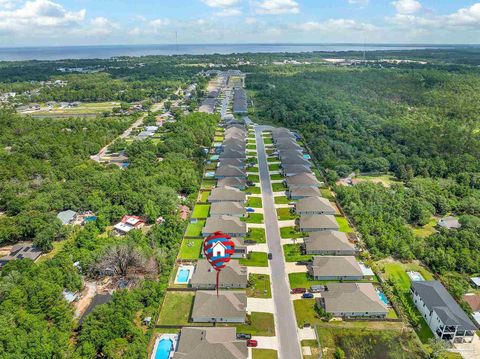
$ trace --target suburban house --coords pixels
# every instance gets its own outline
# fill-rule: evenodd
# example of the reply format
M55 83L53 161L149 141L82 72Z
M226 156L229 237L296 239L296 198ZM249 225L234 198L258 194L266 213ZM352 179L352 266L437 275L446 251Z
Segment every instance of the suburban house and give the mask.
M312 264L307 266L308 272L315 280L362 280L365 276L363 271L356 259L352 256L314 256Z
M220 160L221 160L225 158L236 158L244 160L246 159L246 155L245 151L241 151L228 149L225 149L219 156Z
M305 188L293 188L288 190L288 195L291 199L295 200L304 198L309 197L316 197L320 196L320 191L318 188L314 187L307 187Z
M231 258L245 258L248 252L247 247L244 243L244 239L240 237L235 237L231 238L231 240L234 244L234 253Z
M241 266L237 260L232 261L228 262L221 272L219 279L219 288L224 289L241 289L247 287L248 277L247 266ZM195 289L210 290L216 289L216 271L205 258L198 260L194 271L190 281L190 286Z
M317 255L328 255L351 256L357 255L358 251L353 243L349 241L347 236L345 233L337 231L323 231L310 233L308 237L304 238L304 247L306 254Z
M232 177L224 177L226 178L219 179L217 182L217 187L233 187L242 190L246 188L247 186L247 182L246 178Z
M247 176L245 169L240 168L232 165L228 165L224 166L220 166L216 169L215 173L215 177L216 179L220 179L228 177L231 177L246 178Z
M206 221L205 227L202 230L202 236L206 237L215 233L219 231L232 237L244 237L247 233L247 228L246 223L241 221L240 218L226 215L217 216L209 217Z
M23 259L29 259L33 261L37 260L40 255L42 254L42 250L29 243L18 243L13 245L11 249L9 254L0 258L0 268L9 262L9 261Z
M312 173L311 169L308 167L304 165L285 165L280 169L281 174L287 177L293 176L298 174L307 173Z
M325 231L330 230L335 231L339 229L339 226L334 216L330 215L319 215L313 214L315 215L302 215L299 220L299 230L303 232L310 232Z
M302 173L300 174L294 175L286 178L284 181L287 186L290 190L292 188L307 187L319 187L321 183L317 180L316 176L312 173Z
M374 286L370 283L331 283L327 285L328 290L322 293L322 297L316 299L316 305L321 309L335 317L357 317L386 318L388 310L387 304L381 300Z
M281 159L281 165L289 165L293 164L297 165L301 165L309 167L311 166L310 162L301 156L289 156Z
M246 199L245 193L241 191L237 188L229 187L217 187L212 190L208 198L208 202L213 203L218 202L229 201L244 203Z
M221 159L217 167L225 166L228 165L232 165L241 168L245 168L245 161L241 159L237 158L223 158L225 159Z
M134 229L140 229L144 227L146 223L145 219L141 218L143 217L126 215L121 219L121 221L114 226L114 230L120 235L123 235Z
M76 220L77 216L77 212L76 212L72 210L65 210L67 211L62 211L57 214L57 218L61 221L63 225L66 225L71 224Z
M283 142L280 142L275 145L278 152L288 150L295 150L300 153L304 152L303 151L303 148L295 142L293 141L287 141Z
M225 143L221 148L221 152L224 150L229 149L227 150L245 151L246 149L246 145L244 141L238 140L236 140L244 143L231 143L227 145ZM236 139L229 139L231 140L226 140L229 142Z
M183 327L180 332L177 347L172 359L209 359L213 358L232 359L247 359L248 355L248 348L245 340L236 340L236 327Z
M287 156L302 156L303 158L303 150L302 148L298 146L299 147L286 147L277 149L276 153L278 158L280 159Z
M301 148L294 137L281 137L274 140L275 146L277 148L284 145L293 145L297 146Z
M197 291L195 297L191 317L192 322L209 323L223 322L224 323L244 323L246 318L247 298L245 291L220 291L218 297L216 291Z
M220 202L212 203L210 210L210 216L216 216L227 215L237 217L244 217L246 213L246 210L243 204L239 202L231 202L226 201Z
M441 283L440 281L416 281L412 282L411 289L412 298L416 306L434 334L437 338L457 343L468 342L472 342L477 328L455 300Z
M295 205L295 210L296 214L301 215L317 214L320 215L324 214L325 215L335 215L336 211L334 207L327 198L320 197L308 197L299 200Z

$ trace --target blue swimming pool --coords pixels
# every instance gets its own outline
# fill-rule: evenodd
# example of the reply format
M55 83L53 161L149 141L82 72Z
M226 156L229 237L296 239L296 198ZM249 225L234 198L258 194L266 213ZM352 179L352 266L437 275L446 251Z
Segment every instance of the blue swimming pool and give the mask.
M381 301L388 305L389 303L389 302L385 294L382 292L378 290L376 291L378 296Z
M189 278L190 274L190 270L186 268L181 268L178 270L177 277L177 282L180 283L188 283Z
M311 159L311 156L309 154L305 154L304 156L303 154L303 158L309 160Z
M155 359L168 359L173 346L173 344L172 340L168 339L163 339L158 342L157 349L155 355Z
M215 161L219 159L219 155L212 155L210 158L210 160Z

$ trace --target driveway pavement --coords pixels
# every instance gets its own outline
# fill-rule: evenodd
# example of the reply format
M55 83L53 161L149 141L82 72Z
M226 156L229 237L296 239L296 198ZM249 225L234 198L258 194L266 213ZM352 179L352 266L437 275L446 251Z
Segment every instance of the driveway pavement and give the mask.
M259 243L261 244L252 245L248 245L247 248L248 252L263 252L268 253L268 245L265 243Z
M282 221L278 221L278 225L280 228L287 227L294 227L295 225L295 220L280 220Z
M260 267L248 266L248 273L251 274L264 274L269 275L271 274L270 269L269 267Z
M262 135L262 127L258 126L255 129L258 153L259 172L261 183L263 198L263 205L265 212L266 234L269 251L273 254L272 260L270 260L272 291L274 306L276 334L278 341L278 353L280 359L301 359L302 355L297 333L297 327L293 304L290 298L290 290L287 275L277 219L269 173L267 160Z
M274 313L274 306L273 301L272 299L250 298L251 297L247 298L247 311L248 313L255 312Z
M258 341L258 349L269 349L278 350L278 342L277 337L273 336L274 337L256 336L252 336L252 340L253 339Z
M314 329L310 327L311 328L303 328L298 330L298 335L300 340L316 340L316 334Z
M285 270L287 274L292 273L298 273L307 272L307 269L306 265L298 265L294 262L286 262L285 265Z

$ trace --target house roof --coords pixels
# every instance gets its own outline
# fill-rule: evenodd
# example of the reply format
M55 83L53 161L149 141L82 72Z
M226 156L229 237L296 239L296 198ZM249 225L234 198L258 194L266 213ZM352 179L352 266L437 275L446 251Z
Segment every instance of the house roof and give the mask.
M289 156L302 156L303 158L303 153L301 148L299 146L298 148L294 147L285 147L277 150L279 158L281 158Z
M238 177L246 177L246 171L243 169L233 165L224 165L218 167L215 172L215 176L219 176Z
M244 139L234 138L228 138L223 141L222 145L227 148L230 146L240 145L245 146L245 141Z
M321 250L325 251L346 250L355 250L355 245L349 241L347 236L345 233L337 231L321 231L319 232L311 232L308 237L304 238L305 247L307 251Z
M345 277L350 276L358 276L363 277L363 272L359 264L356 260L354 256L314 256L312 264L309 267L309 271L315 276L341 276Z
M221 202L218 202L212 203L210 210L210 214L211 216L220 215L244 215L246 212L244 205L239 202L234 202L225 201Z
M227 158L236 158L245 159L246 157L246 155L245 151L241 151L227 148L222 152L221 153L219 156L220 159Z
M298 156L287 156L282 158L281 161L282 166L285 165L292 165L290 164L302 165L310 167L311 165L311 163L300 155Z
M320 190L316 187L304 187L302 188L295 188L289 189L289 193L291 197L298 197L302 196L305 197L320 196Z
M236 188L227 186L225 187L219 187L212 189L207 201L245 201L246 197L245 193Z
M243 159L239 158L224 158L222 159L221 159L218 165L218 167L228 165L232 165L240 167L245 165L245 161Z
M221 318L243 317L246 315L247 299L245 291L220 291L218 297L216 291L196 291L192 313L192 317Z
M416 281L411 283L414 289L422 299L426 306L430 310L434 310L441 320L444 325L459 325L458 330L474 330L477 328L446 289L439 281Z
M295 140L291 139L280 139L275 142L275 146L277 150L290 150L295 149L293 150L303 151L303 149Z
M286 178L287 187L288 186L320 186L320 183L316 177L313 173L301 173Z
M312 173L311 169L308 167L304 165L294 165L296 164L289 165L287 164L282 166L282 172L286 174L291 174L308 173Z
M225 151L225 149L240 151L246 151L246 145L245 143L241 144L235 143L231 143L233 144L228 144L223 146Z
M295 207L297 213L302 212L310 212L312 211L325 212L336 211L331 202L325 198L321 197L308 197L299 200L296 204Z
M220 282L223 283L233 284L241 286L246 286L248 279L248 274L247 267L243 266L240 266L238 260L234 260L227 263L225 267L221 270ZM212 285L216 284L216 272L205 258L198 260L193 274L189 283L194 286L199 285Z
M301 215L300 220L300 228L312 228L323 229L321 228L330 229L334 229L338 230L339 226L334 216L332 215L319 215L313 214L315 215Z
M57 218L62 222L63 225L68 224L73 220L77 213L75 211L71 210L65 210L67 211L62 211L57 214Z
M42 250L36 247L31 244L23 243L19 243L14 245L11 250L9 254L5 256L0 258L0 267L8 262L12 260L23 259L29 259L34 261L42 254Z
M464 294L463 300L469 305L473 312L477 312L480 311L480 294L477 294L469 293L465 295Z
M225 186L232 187L245 187L246 185L246 178L244 177L227 177L225 178L219 179L217 183L217 187L227 187Z
M214 233L218 231L224 233L228 233L247 234L247 228L246 223L241 221L238 217L236 217L225 215L221 215L219 216L213 216L208 218L202 232L205 233Z
M248 349L245 340L236 340L236 328L232 327L210 327L206 328L198 327L183 327L180 333L177 350L173 355L173 359L246 359L248 356Z
M379 298L374 286L370 283L331 283L327 286L328 290L322 293L322 298L325 304L325 310L328 312L357 312L388 313L388 306Z

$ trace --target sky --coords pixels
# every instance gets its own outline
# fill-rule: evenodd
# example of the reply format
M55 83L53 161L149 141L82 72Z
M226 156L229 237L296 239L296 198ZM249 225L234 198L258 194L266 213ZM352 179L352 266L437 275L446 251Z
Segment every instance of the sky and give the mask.
M372 43L405 44L478 44L480 39L480 2L463 0L28 0L0 0L0 47L33 46L134 44L179 44L252 43Z

